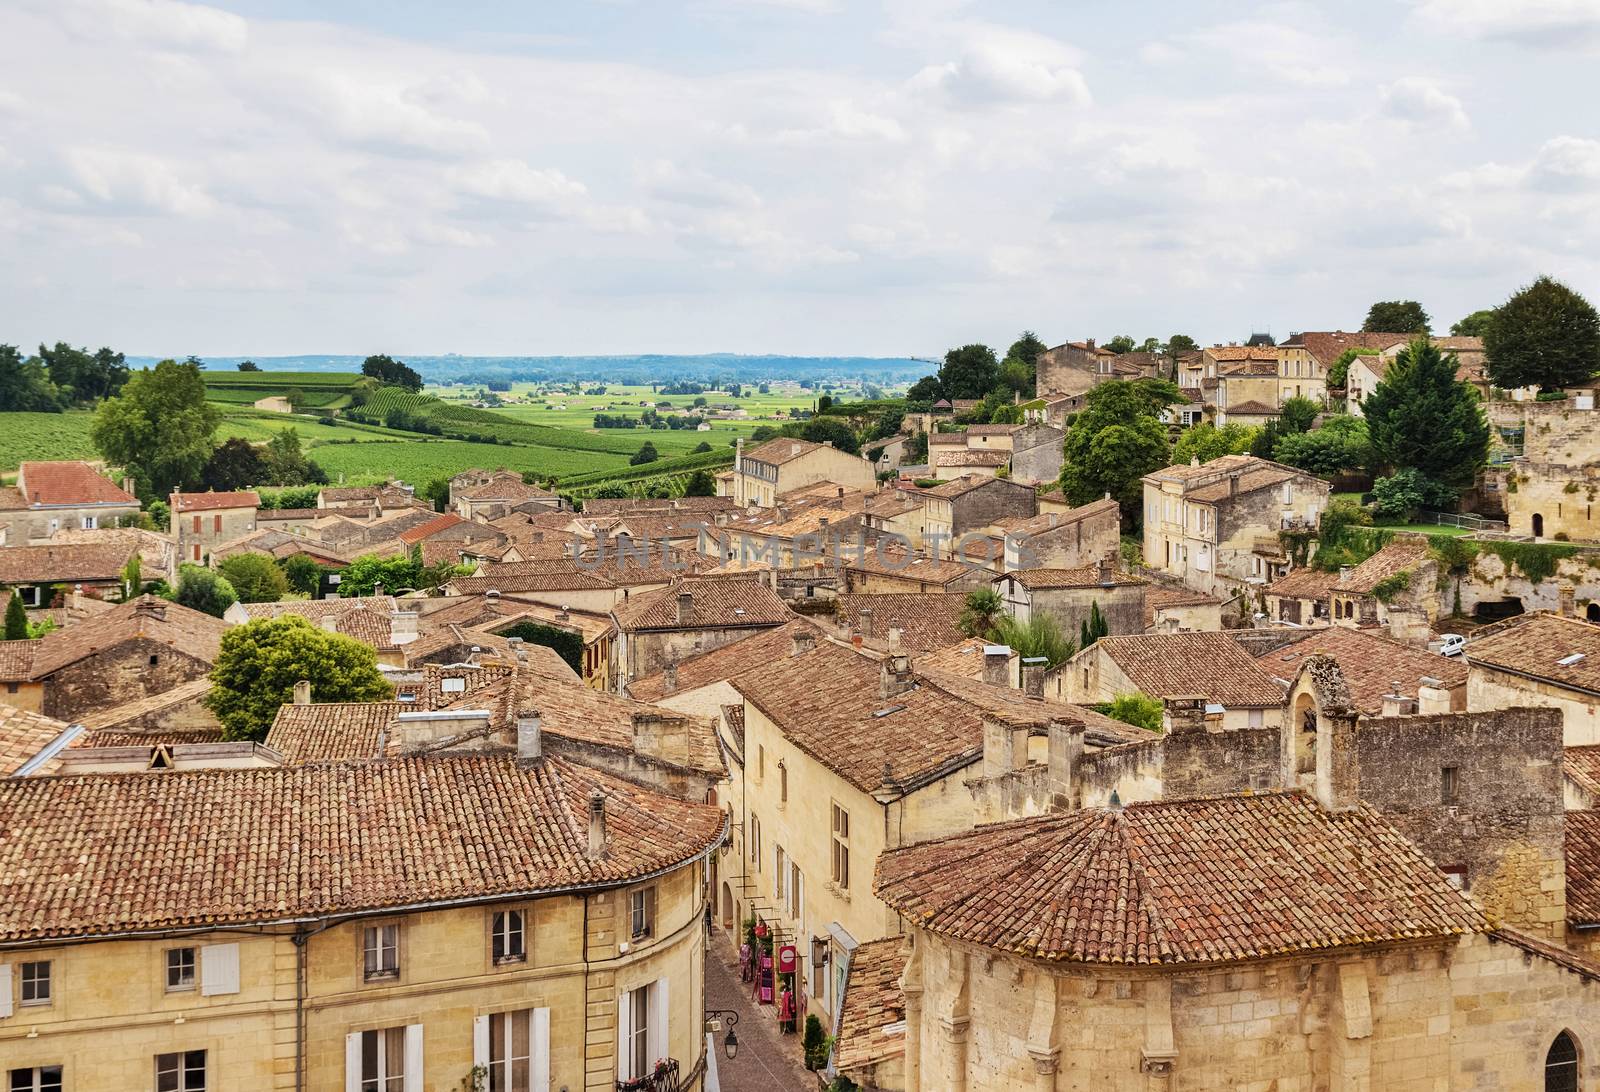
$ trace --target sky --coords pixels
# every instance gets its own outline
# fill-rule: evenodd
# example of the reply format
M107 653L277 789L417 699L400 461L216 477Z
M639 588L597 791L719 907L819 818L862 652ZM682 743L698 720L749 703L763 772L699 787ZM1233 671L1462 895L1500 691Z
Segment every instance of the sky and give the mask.
M1081 0L590 0L428 0L0 0L0 342L110 344L131 354L447 353L506 355L723 352L931 356L975 340L1003 347L1025 328L1052 344L1085 337L1190 335L1205 343L1308 329L1357 329L1372 300L1418 298L1441 329L1545 272L1600 300L1600 0L1348 0L1335 4Z

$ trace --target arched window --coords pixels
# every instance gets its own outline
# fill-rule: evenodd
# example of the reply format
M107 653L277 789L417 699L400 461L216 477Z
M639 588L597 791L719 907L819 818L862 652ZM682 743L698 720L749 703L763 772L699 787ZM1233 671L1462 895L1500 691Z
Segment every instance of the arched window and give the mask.
M1545 1092L1578 1092L1579 1087L1578 1076L1579 1059L1576 1043L1569 1032L1563 1030L1554 1040L1547 1053L1545 1065Z

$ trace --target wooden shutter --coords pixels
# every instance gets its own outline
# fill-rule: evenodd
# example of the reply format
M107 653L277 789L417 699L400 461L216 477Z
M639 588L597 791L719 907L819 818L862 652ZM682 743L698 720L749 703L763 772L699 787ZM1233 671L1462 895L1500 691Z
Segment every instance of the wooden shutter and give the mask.
M474 1017L473 1039L474 1049L474 1066L487 1067L490 1063L491 1054L490 1045L490 1018L487 1014Z
M650 1009L648 1035L650 1063L670 1056L668 979L664 977L656 980L650 994Z
M410 1024L404 1028L404 1073L403 1084L404 1092L424 1092L423 1024Z
M10 1017L13 1013L12 976L12 970L10 964L0 964L0 1018Z
M361 1084L361 1032L346 1035L345 1068L345 1092L360 1092Z
M550 1084L550 1008L534 1008L530 1015L530 1087L533 1092L549 1092Z
M630 1042L632 1029L632 991L620 991L618 995L617 1030L617 1064L618 1080L623 1081L632 1079Z
M205 996L238 993L240 988L239 947L236 943L203 946L200 951L201 963L201 994Z

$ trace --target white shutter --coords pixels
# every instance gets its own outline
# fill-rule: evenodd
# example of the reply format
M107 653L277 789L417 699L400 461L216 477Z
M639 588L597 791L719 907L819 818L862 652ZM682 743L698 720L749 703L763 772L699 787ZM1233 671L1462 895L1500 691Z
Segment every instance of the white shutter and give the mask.
M549 1045L550 1017L550 1008L534 1008L530 1015L530 1087L533 1092L549 1092L550 1082L550 1049Z
M239 993L239 947L237 943L202 946L201 951L201 993L205 996Z
M632 1028L632 999L630 991L622 991L618 993L617 1010L617 1072L619 1081L632 1080L629 1046Z
M346 1065L345 1088L346 1092L360 1092L361 1080L361 1033L357 1032L346 1035Z
M404 1038L404 1073L403 1084L404 1092L424 1092L423 1024L410 1024L405 1027Z
M648 1041L652 1064L657 1060L666 1058L670 1056L668 981L664 976L656 981L650 995L651 1006Z
M473 1039L474 1049L474 1066L487 1067L490 1063L490 1018L487 1014L474 1017Z
M0 1018L10 1017L13 1012L12 979L12 972L10 964L0 964Z

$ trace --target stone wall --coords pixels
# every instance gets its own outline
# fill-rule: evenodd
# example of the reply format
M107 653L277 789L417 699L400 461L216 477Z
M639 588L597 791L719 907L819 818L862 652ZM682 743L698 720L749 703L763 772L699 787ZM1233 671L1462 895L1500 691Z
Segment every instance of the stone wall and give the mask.
M68 665L50 675L46 681L43 712L48 716L65 721L79 720L90 713L167 691L180 684L210 673L211 664L162 643L144 638L133 638Z
M1019 616L1044 615L1054 619L1068 638L1076 639L1080 631L1080 625L1089 618L1093 608L1098 605L1110 635L1140 634L1144 629L1143 586L1138 584L1119 584L1108 586L1027 589L1028 609L1018 612Z
M1036 497L1032 488L1017 482L995 479L968 491L950 502L953 526L950 532L958 537L970 531L986 527L1005 517L1031 517L1037 513ZM930 518L930 530L934 521Z
M1032 424L1019 429L1013 436L1013 452L1011 462L1012 480L1033 484L1056 481L1062 472L1065 430L1044 424Z
M1096 359L1093 353L1064 344L1039 354L1036 360L1036 396L1041 397L1052 395L1083 395L1097 382Z

